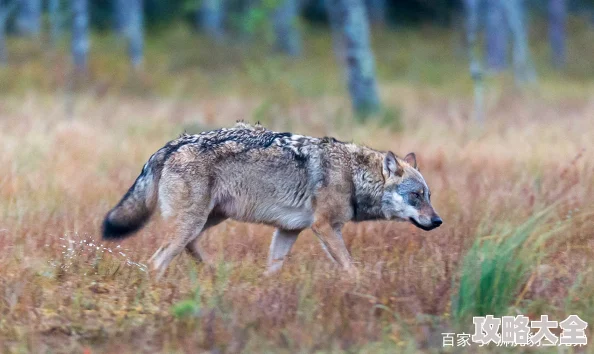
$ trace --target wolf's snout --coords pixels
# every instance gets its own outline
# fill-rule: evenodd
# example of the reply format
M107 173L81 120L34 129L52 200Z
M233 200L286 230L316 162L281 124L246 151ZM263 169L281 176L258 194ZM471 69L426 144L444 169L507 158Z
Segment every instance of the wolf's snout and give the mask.
M435 228L440 226L443 222L443 221L440 217L436 215L437 216L435 216L431 218L432 226Z

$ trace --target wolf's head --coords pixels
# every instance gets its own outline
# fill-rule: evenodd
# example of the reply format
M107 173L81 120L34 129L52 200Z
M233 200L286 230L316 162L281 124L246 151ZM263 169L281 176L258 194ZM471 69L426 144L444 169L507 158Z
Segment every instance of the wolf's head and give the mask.
M391 151L385 155L383 163L384 189L382 200L382 210L387 220L396 219L404 221L409 221L416 226L424 230L428 231L438 227L442 224L442 220L432 206L430 201L431 193L423 177L417 168L416 158L414 153L410 153L403 159L397 158Z

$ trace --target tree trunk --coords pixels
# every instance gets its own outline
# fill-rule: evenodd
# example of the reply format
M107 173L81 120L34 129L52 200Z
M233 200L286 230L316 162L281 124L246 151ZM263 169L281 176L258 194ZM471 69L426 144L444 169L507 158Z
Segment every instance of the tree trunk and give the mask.
M0 66L5 66L7 63L8 58L7 57L6 43L5 39L6 27L6 23L1 18L0 20L0 27Z
M127 21L126 31L126 35L128 42L128 51L132 67L137 69L142 65L143 59L144 32L143 19L143 0L129 0L128 7L129 5L128 13L129 17Z
M50 25L50 39L53 47L55 47L57 44L61 35L62 27L62 16L61 12L60 0L49 0L48 5L48 9Z
M71 4L73 13L72 30L72 53L74 65L77 72L82 73L86 72L87 68L87 60L89 48L88 29L89 22L88 5L88 0L71 0Z
M114 0L113 3L114 9L113 7L114 19L114 28L117 33L122 36L125 36L125 32L128 25L128 21L130 17L130 8L128 0Z
M374 25L384 25L386 20L386 0L365 0L366 6L368 10L368 15L370 23Z
M369 35L369 26L365 9L362 0L327 0L326 4L331 24L334 34L335 47L346 68L348 79L348 86L355 112L363 118L379 110L380 104L375 74L375 60L371 49Z
M42 9L41 4L41 0L20 0L20 5L15 22L15 26L18 33L22 35L29 36L37 36L40 34L41 24L41 15Z
M514 74L517 85L521 86L536 82L536 73L532 64L528 42L526 26L526 19L523 12L523 0L502 0L502 3L513 40L513 58Z
M299 56L302 50L301 43L301 38L298 27L298 7L297 0L282 0L280 4L274 9L273 16L273 24L276 38L275 39L277 49L281 52L291 56Z
M501 0L487 0L486 33L486 60L489 70L496 72L504 70L508 64L508 44L509 32L508 27L504 13L503 5L501 4Z
M18 4L18 0L14 0L4 6L0 1L0 66L3 66L7 64L8 58L6 46L6 35L7 23L10 15L16 8Z
M474 120L482 124L484 120L484 91L483 72L478 51L478 37L480 25L480 0L465 0L464 3L466 14L466 24L467 42L470 64L470 73L474 86Z
M202 0L202 4L200 8L199 15L199 24L207 34L213 38L217 39L221 39L224 35L223 24L223 14L224 10L222 0Z
M553 65L557 68L562 68L565 64L566 57L565 52L565 38L566 34L565 32L567 9L566 0L549 0L549 36Z

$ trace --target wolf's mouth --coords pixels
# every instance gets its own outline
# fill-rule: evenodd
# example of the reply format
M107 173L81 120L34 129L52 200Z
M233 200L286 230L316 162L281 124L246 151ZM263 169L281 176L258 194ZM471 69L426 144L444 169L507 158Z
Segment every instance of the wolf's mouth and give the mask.
M408 219L411 223L417 227L426 231L429 231L434 229L439 226L437 225L438 226L432 224L431 226L426 226L419 223L414 219L412 217Z

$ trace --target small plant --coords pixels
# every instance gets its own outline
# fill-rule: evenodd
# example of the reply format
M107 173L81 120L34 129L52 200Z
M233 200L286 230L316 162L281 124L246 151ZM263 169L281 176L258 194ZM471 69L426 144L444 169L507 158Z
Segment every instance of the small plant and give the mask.
M196 284L197 284L192 297L178 302L171 307L171 311L174 316L178 318L197 317L201 317L205 313L211 313L215 310L223 311L224 304L223 297L229 281L230 266L222 261L217 267L215 278L213 280L213 287L210 293L203 294L209 299L204 304L202 301L203 292L199 282L196 279L197 275L194 273L190 274Z
M201 307L200 304L200 294L199 287L197 287L194 294L194 298L183 300L179 302L172 306L172 312L174 316L178 318L182 318L194 316L199 316Z
M202 307L201 298L202 293L200 285L197 281L197 274L193 269L190 273L190 277L192 281L196 286L193 292L193 296L192 297L178 302L171 306L171 313L177 318L182 318L195 317L200 316L201 311Z

